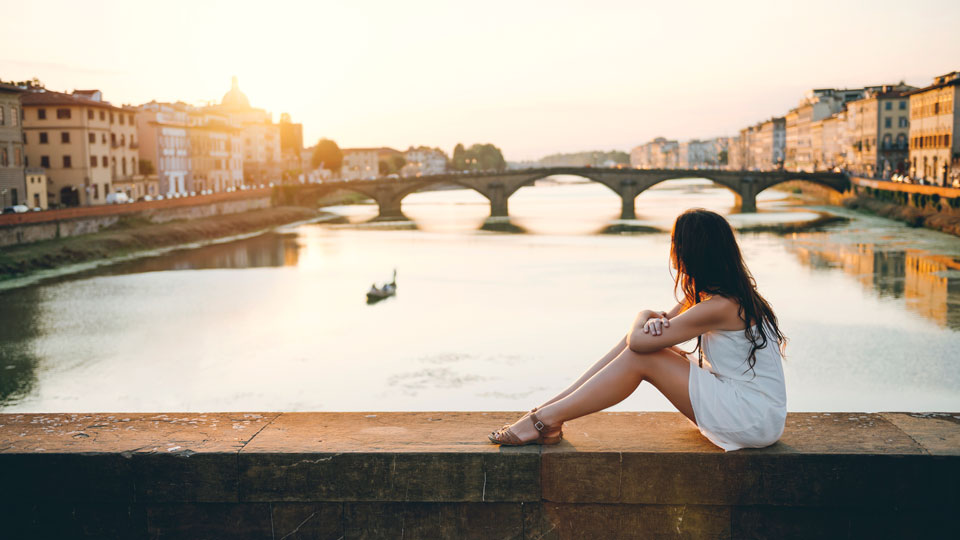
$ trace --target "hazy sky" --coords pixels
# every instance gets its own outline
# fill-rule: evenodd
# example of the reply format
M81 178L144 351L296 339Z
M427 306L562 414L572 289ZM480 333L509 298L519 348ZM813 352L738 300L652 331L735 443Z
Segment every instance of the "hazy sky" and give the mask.
M342 1L332 2L167 0L160 2L46 0L35 2L3 2L4 27L0 35L0 80L39 78L51 89L99 88L115 104L181 100L192 103L220 100L235 74L252 104L278 114L288 112L303 125L307 145L325 136L345 147L430 145L450 151L455 143L494 142L510 160L535 159L554 152L594 149L627 149L659 135L683 139L731 134L745 125L788 111L810 87L860 86L905 80L921 87L934 76L960 68L960 1L874 1L736 2L490 1Z

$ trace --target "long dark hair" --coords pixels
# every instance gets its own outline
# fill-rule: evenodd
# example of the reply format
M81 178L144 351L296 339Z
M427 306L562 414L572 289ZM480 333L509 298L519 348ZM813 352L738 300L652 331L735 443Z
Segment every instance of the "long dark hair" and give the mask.
M747 360L749 367L744 372L754 369L756 361L756 351L765 348L771 338L775 338L782 353L787 340L779 328L777 318L769 304L756 290L756 282L744 263L740 250L729 223L719 214L704 209L694 208L686 211L676 218L671 237L671 260L677 271L675 278L675 290L680 289L683 293L683 303L687 309L700 302L703 294L723 296L739 303L738 315L746 324L745 335L752 345ZM700 362L702 367L701 337L698 337L696 350L700 352ZM768 325L775 335L767 336Z

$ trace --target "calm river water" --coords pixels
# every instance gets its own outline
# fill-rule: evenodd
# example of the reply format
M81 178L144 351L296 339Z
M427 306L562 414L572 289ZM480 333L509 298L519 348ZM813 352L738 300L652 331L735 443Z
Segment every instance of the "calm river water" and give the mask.
M402 207L417 229L360 224L375 214L375 206L337 207L353 224L307 224L288 227L260 236L121 263L0 292L0 407L4 412L209 411L523 410L539 404L567 386L624 334L637 311L646 308L666 309L674 304L667 232L625 235L597 234L619 215L619 199L600 184L525 187L510 200L510 213L525 235L479 230L490 206L479 194L461 189L409 195ZM784 363L791 411L960 411L960 239L838 209L853 220L818 231L792 234L744 233L739 236L746 260L790 339ZM667 231L675 216L688 207L700 206L731 214L734 196L701 180L663 183L636 199L641 222ZM727 216L737 225L812 219L817 213L791 205L781 192L762 193L759 214ZM649 385L611 410L672 410L670 404ZM398 272L398 296L367 306L364 294L372 282L387 280L395 267Z

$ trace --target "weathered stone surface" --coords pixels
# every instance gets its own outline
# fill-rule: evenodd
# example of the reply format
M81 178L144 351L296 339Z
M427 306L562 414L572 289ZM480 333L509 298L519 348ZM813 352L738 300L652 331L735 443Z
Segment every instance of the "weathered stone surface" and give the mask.
M67 504L43 502L39 503L8 503L0 504L0 538L21 539L49 538L56 539L101 539L112 538L135 539L147 539L146 515L143 509L135 505L119 504Z
M880 416L892 423L919 444L927 452L932 455L955 456L960 455L960 414L938 413L894 413L880 413Z
M166 502L183 501L229 502L238 500L237 452L261 429L280 413L116 414L34 414L0 415L0 468L11 472L5 476L5 484L11 488L0 493L0 501L24 497L28 500L137 502L160 501Z
M679 413L600 413L566 423L564 441L554 446L501 447L487 442L486 434L521 413L419 413L299 413L0 415L1 536L23 537L35 529L41 537L308 538L440 537L487 538L674 537L941 537L955 529L944 517L960 502L960 464L955 413L792 413L782 440L769 448L724 452L711 444Z
M687 505L675 506L620 504L569 504L543 503L544 533L559 539L570 539L635 538L639 539L662 538L730 538L730 511L728 507Z
M344 539L412 538L503 539L523 539L523 513L520 503L344 503Z
M318 539L326 539L335 540L344 538L343 525L343 503L276 503L271 505L273 524L273 538L291 540Z
M539 501L539 451L538 447L502 448L487 441L485 434L521 413L287 413L272 423L239 453L241 500L260 501Z
M726 505L731 504L809 504L816 505L890 503L920 504L916 496L905 495L891 479L928 478L933 471L930 460L907 459L923 455L923 448L896 427L876 414L796 413L789 416L782 440L771 447L724 453L705 440L688 420L676 413L610 413L578 419L564 426L565 440L560 444L542 449L542 498L553 502ZM920 498L925 500L946 495L942 488ZM866 493L868 497L849 497L854 493Z
M745 538L778 540L822 538L850 539L869 538L948 538L956 536L956 522L952 513L941 510L921 509L898 509L894 512L887 508L843 508L761 507L732 507L731 528L732 538Z
M270 504L264 503L248 503L244 504L228 503L188 503L182 504L147 505L146 509L149 538L196 540L216 540L227 538L234 540L260 540L273 538Z

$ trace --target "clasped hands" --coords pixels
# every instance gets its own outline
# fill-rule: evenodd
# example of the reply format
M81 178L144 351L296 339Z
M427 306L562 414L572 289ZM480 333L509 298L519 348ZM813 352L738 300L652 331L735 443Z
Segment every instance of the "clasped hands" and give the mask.
M637 317L634 326L642 325L643 332L655 336L661 335L664 328L670 327L670 320L667 313L662 311L643 310Z

